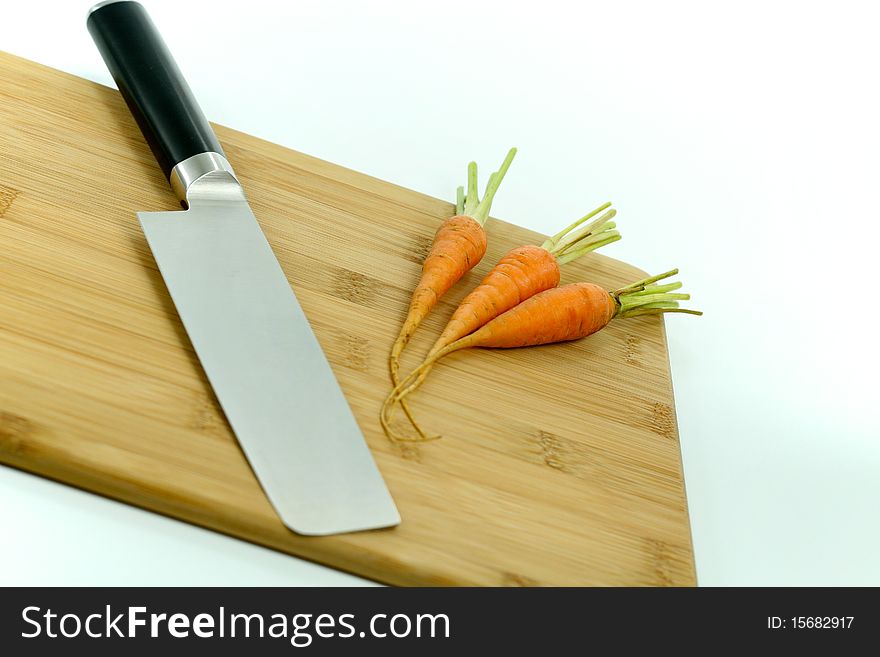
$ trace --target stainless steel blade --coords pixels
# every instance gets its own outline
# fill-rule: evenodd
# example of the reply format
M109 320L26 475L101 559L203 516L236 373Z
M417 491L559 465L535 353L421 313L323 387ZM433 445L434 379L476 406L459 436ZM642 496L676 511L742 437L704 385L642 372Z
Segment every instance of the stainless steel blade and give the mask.
M301 534L322 535L393 526L400 522L399 514L324 354L276 258L242 194L229 194L229 186L220 194L205 193L200 196L191 192L188 211L137 213L143 229L181 319L233 431L267 495L287 527Z

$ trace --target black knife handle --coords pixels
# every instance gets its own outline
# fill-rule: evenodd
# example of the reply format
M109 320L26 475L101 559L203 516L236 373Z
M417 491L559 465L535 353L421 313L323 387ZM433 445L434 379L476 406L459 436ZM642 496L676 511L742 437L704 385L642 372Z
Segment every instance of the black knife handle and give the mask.
M208 152L224 155L218 140L194 98L190 89L156 28L143 6L131 0L95 4L87 18L87 27L122 95L167 178L177 164L195 155Z

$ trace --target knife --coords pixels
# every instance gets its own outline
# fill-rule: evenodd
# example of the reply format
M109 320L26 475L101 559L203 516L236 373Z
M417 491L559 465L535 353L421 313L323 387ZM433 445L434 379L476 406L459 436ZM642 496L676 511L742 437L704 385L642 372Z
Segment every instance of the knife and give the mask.
M400 516L325 356L281 268L249 206L242 187L213 132L147 12L138 2L114 0L93 6L86 24L126 103L185 211L136 213L178 313L226 417L263 490L285 525L301 535L325 535L394 526L400 522Z

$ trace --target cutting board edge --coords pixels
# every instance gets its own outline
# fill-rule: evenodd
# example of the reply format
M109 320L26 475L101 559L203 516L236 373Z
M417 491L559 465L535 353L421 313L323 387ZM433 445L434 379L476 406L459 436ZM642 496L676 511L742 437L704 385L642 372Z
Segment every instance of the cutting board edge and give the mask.
M357 570L352 568L348 560L337 554L323 551L314 555L308 550L293 550L282 539L274 540L269 536L249 533L247 538L230 527L230 517L214 518L209 514L201 514L193 507L172 505L164 497L127 495L120 479L109 478L102 472L92 473L85 469L69 467L65 462L53 459L37 461L20 458L5 450L0 450L0 466L7 467L94 495L170 519L221 534L231 539L256 545L324 567L339 571L383 585L430 587L486 586L486 582L457 580L428 573L420 575L412 569L412 564L407 564L407 570L377 570L366 568L363 561L358 562ZM315 539L304 537L304 542Z

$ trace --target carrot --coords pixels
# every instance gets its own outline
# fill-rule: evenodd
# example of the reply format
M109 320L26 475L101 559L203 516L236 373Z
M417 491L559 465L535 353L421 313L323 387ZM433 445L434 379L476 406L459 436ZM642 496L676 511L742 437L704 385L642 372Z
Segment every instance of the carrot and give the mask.
M440 299L458 280L481 260L486 250L486 237L483 226L488 217L494 196L516 153L516 149L512 147L498 171L490 175L483 198L479 199L477 185L477 166L475 162L470 163L468 169L468 189L466 197L461 186L457 191L456 215L444 221L436 232L432 246L424 262L420 279L413 294L406 317L389 355L389 368L392 381L395 386L399 383L399 362L402 352L418 327ZM407 407L406 411L410 420L414 421Z
M476 330L491 320L539 292L556 287L560 280L560 266L619 239L620 235L611 219L616 215L616 210L608 210L610 203L605 203L548 239L541 246L531 245L516 247L503 256L477 287L461 303L426 357L429 358L450 344ZM425 368L412 387L420 385L431 368ZM405 401L400 403L412 421L412 414ZM583 224L605 210L606 212L588 224Z
M557 287L538 293L487 323L477 330L449 344L432 355L394 388L384 403L380 417L383 427L391 439L408 440L393 433L389 423L390 408L413 391L421 374L446 355L467 348L513 348L576 340L590 335L604 328L612 319L671 312L702 314L698 311L680 308L677 301L690 299L689 295L673 292L682 286L679 282L660 285L656 283L679 272L674 270L639 281L613 292L591 283L578 283ZM420 437L425 433L418 427Z

